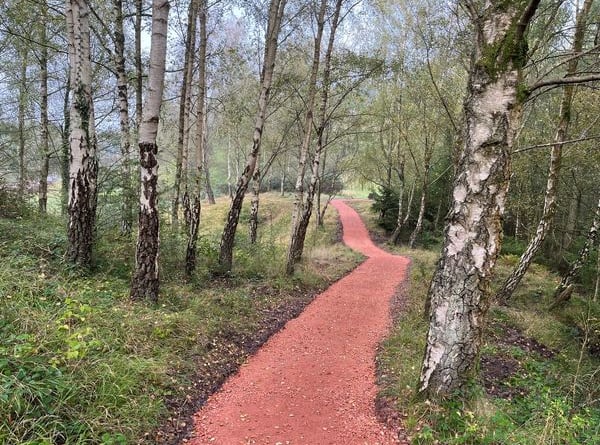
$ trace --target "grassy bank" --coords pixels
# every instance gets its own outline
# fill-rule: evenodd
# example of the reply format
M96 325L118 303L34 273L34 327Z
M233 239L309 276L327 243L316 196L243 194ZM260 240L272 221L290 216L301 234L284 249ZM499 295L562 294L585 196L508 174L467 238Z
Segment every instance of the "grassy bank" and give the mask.
M599 356L600 306L588 300L587 295L577 295L563 308L550 312L551 295L560 278L539 265L533 265L508 307L492 306L485 333L478 377L474 379L468 394L459 395L453 402L438 404L415 397L428 324L423 313L423 306L438 254L434 251L389 248L412 259L410 282L403 291L394 329L382 346L378 359L382 398L395 404L408 437L413 444L504 444L509 445L600 444L600 360ZM377 239L385 240L385 234L377 227L376 216L369 211L370 203L366 201L354 204ZM511 254L500 257L493 288L497 289L519 259Z
M134 238L121 238L115 228L108 227L98 232L98 245L94 270L87 273L71 269L63 259L66 241L64 221L54 218L46 219L0 220L0 344L0 444L89 444L174 443L189 427L191 413L258 345L309 302L317 291L352 268L361 258L336 242L339 234L335 212L329 211L324 230L311 229L306 244L306 258L293 279L282 274L292 201L266 194L261 203L260 241L257 245L249 245L246 228L247 212L242 215L234 258L234 276L227 280L214 280L210 273L217 257L218 242L228 204L225 199L203 209L198 272L191 282L185 282L182 271L185 238L163 225L161 245L161 272L163 281L158 305L132 304L127 296L134 249Z

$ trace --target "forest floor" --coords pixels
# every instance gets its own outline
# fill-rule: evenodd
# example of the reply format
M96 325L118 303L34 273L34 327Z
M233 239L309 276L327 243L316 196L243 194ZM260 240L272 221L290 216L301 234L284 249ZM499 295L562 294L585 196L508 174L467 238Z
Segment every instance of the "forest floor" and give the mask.
M368 257L359 267L315 298L299 317L291 321L242 366L239 373L228 380L218 392L213 395L195 417L195 434L188 442L199 445L207 443L236 444L388 444L399 443L397 430L380 422L374 405L377 394L375 360L376 348L391 326L390 303L398 287L405 279L409 259L392 255L375 246L357 213L341 201L334 201L344 227L344 243Z

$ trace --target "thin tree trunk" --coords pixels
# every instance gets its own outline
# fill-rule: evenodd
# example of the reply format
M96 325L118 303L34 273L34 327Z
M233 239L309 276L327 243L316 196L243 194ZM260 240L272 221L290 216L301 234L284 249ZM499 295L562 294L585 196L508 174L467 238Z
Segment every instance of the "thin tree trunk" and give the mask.
M416 241L422 230L423 223L426 207L426 201L428 190L429 180L429 176L431 165L431 158L433 149L426 137L425 146L426 144L425 150L424 169L422 186L420 203L419 212L416 225L409 239L409 249L415 249Z
M251 244L255 244L257 240L258 220L259 214L260 192L261 173L259 167L257 167L253 175L252 194L249 222L249 228L250 240Z
M135 41L135 76L136 116L136 130L139 135L139 129L142 120L143 96L143 74L142 55L141 44L142 26L143 4L143 0L135 0Z
M264 127L267 107L275 65L278 39L285 7L287 0L271 0L269 8L269 15L264 56L261 77L261 88L258 105L253 136L253 144L244 170L239 178L221 238L219 260L219 268L221 273L230 273L232 266L232 259L235 236L244 197L255 168L261 145L262 135Z
M20 51L20 67L19 84L18 107L18 151L19 167L18 190L20 195L23 196L26 188L26 176L25 153L26 148L25 121L27 94L27 78L28 52L26 48L25 48Z
M49 162L50 158L49 145L49 129L48 106L48 47L46 46L47 36L46 24L47 22L47 4L44 0L41 5L41 33L40 40L41 44L40 65L40 138L41 164L39 184L39 196L38 201L39 213L43 215L47 214L47 200L48 184Z
M552 150L545 194L543 213L534 236L520 258L519 262L496 296L497 301L504 304L510 299L525 274L551 228L557 205L557 190L560 172L563 146L566 139L571 118L571 107L575 90L575 85L564 85L559 114L559 120ZM577 54L581 52L583 46L587 19L593 0L585 0L582 10L578 14L573 45L573 53ZM566 76L576 75L579 58L574 58L568 64Z
M316 221L317 227L323 227L324 222L321 214L322 208L321 200L322 192L322 181L325 175L325 171L327 156L327 150L325 150L323 154L323 160L321 163L321 172L319 176L317 181L316 200L316 210L317 208Z
M572 285L574 279L578 274L580 270L586 263L592 248L593 248L598 236L598 231L600 228L600 199L599 199L594 218L591 225L584 245L579 252L577 259L571 266L568 271L563 277L560 283L556 288L554 294L554 298L557 299L568 287Z
M198 94L197 107L198 111L197 116L196 128L197 132L195 156L196 161L195 188L192 199L191 217L188 234L188 241L186 250L185 269L186 276L190 278L195 269L196 265L196 251L201 212L201 199L204 163L206 147L206 75L207 27L207 0L201 0L198 7L199 29L200 37L198 58L199 62Z
M231 167L231 137L228 133L227 157L227 185L228 195L231 200L233 197L233 193L231 181L232 174Z
M314 39L314 47L311 71L306 102L306 111L303 128L303 138L299 154L298 172L295 187L295 192L294 205L292 214L290 242L288 247L286 267L286 274L293 274L295 263L300 260L302 253L304 240L301 237L303 213L306 211L306 204L304 201L304 183L306 167L306 163L312 138L314 106L317 90L317 80L321 56L321 44L325 21L325 15L327 4L327 0L321 0L317 17L317 28L316 35Z
M471 3L467 4L475 30L472 62L468 82L468 93L464 106L465 127L463 151L454 183L453 202L448 218L442 253L432 280L428 295L430 303L430 323L418 390L422 396L436 399L448 396L465 385L474 369L480 346L485 314L489 305L488 289L493 269L500 249L502 230L501 220L503 215L510 174L510 157L514 134L521 117L521 104L517 97L517 88L521 79L521 70L526 58L525 32L539 4L539 0L533 0L530 4L496 3L477 7Z
M561 251L565 251L569 249L574 238L574 235L577 228L577 222L579 217L579 213L581 204L582 194L580 189L576 186L570 200L566 226L565 225L564 233L560 247Z
M79 266L90 267L92 260L93 237L95 224L97 196L97 178L98 166L96 156L96 141L91 81L89 10L88 3L83 0L67 0L66 9L66 16L69 39L70 83L72 90L72 99L70 111L70 166L69 173L70 185L69 190L68 257L71 262Z
M203 164L204 162L204 183L207 199L208 205L212 205L216 204L214 192L212 186L210 177L209 154L209 147L207 142L205 145Z
M400 188L398 200L398 214L397 219L396 226L390 238L389 242L394 245L397 245L399 241L400 235L404 225L403 222L404 217L403 206L405 186L404 167L404 162L401 162L398 170L398 174L400 182ZM410 211L407 209L407 213Z
M177 231L179 222L179 208L183 173L187 168L187 163L186 148L189 141L191 100L191 89L195 54L196 30L196 22L198 14L198 0L192 0L189 5L187 30L185 46L185 60L183 70L183 78L180 91L178 134L176 162L176 168L172 200L171 217L173 228Z
M60 159L61 179L61 214L65 216L68 212L69 192L69 183L70 147L70 93L71 87L70 78L70 74L68 74L66 83L64 100L63 103L63 125L61 131L61 155Z
M596 279L595 288L593 296L593 301L598 301L598 297L600 292L600 244L599 242L597 249L597 256L596 275L597 273Z
M115 46L115 69L117 81L117 91L119 106L120 140L121 158L121 185L122 191L121 214L121 233L124 235L131 235L133 220L134 194L132 189L131 176L131 154L128 95L128 81L125 63L125 37L123 23L123 0L113 0L113 4L115 16L115 34L114 38Z
M168 22L169 4L168 0L152 0L152 27L150 57L150 65L148 81L148 92L139 131L140 174L141 178L140 202L138 222L139 226L136 251L136 262L132 280L130 296L135 300L147 299L153 302L158 301L159 283L159 215L157 203L158 197L157 187L158 183L157 135L164 85Z

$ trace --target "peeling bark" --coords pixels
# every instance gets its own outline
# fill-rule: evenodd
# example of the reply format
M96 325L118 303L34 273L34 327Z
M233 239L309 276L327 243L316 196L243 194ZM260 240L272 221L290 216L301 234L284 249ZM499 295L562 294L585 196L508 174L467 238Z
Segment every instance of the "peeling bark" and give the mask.
M139 201L139 212L138 221L139 225L136 252L136 261L131 286L130 297L135 300L147 299L153 302L158 301L159 283L159 215L157 203L158 197L158 161L157 157L158 149L156 142L164 85L169 5L168 0L152 0L152 27L149 76L148 81L148 92L142 118L139 129L139 144L141 187Z
M68 0L66 6L66 16L69 41L70 81L72 102L70 108L70 135L69 139L70 153L69 178L70 184L68 210L69 215L68 228L68 257L71 262L81 267L90 267L92 260L92 252L97 200L97 177L98 167L96 155L96 141L91 81L89 6L85 0Z
M465 124L463 148L453 189L453 202L449 213L442 253L431 283L428 296L431 302L429 330L418 390L421 395L433 398L443 398L464 387L474 369L480 347L484 318L489 305L489 284L500 248L502 231L501 220L503 215L510 174L510 155L515 131L521 117L521 105L517 97L517 89L523 64L526 57L525 30L539 2L526 5L507 2L491 5L489 1L481 10L473 11L472 18L476 38L469 76L467 97L464 107Z
M206 80L207 24L207 0L200 0L198 10L200 42L199 46L198 57L199 62L197 111L195 161L196 159L195 188L192 199L193 205L190 210L190 223L188 227L188 241L186 250L185 269L186 276L190 278L195 269L196 265L196 252L201 213L201 198L205 156L206 156L206 134L207 114L206 101L207 89Z

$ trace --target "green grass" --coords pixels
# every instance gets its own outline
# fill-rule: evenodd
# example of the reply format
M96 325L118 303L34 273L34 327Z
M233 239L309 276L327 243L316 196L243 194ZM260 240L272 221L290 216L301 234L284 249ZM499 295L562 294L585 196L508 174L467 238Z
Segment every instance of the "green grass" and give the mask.
M418 399L415 392L420 372L428 324L423 313L425 299L438 254L434 251L404 249L387 245L387 249L412 258L410 281L406 290L403 307L388 338L382 343L378 358L380 381L380 396L395 403L412 444L504 444L509 445L600 444L600 360L598 356L600 328L600 305L588 300L586 295L577 295L564 307L552 312L548 310L559 277L538 264L533 264L508 307L492 307L489 313L482 354L514 365L515 369L500 383L506 386L509 396L487 395L481 377L472 382L468 394L459 394L450 401L439 403ZM554 351L554 355L549 358L540 353L528 351L504 341L505 331L510 328L516 328L528 342L534 339ZM386 240L385 234L377 225L376 216L370 210L370 202L353 203L376 238ZM510 254L499 259L493 290L497 290L511 270L518 258ZM595 356L589 352L595 347Z
M228 204L226 200L203 208L198 273L188 284L182 277L184 235L170 231L168 224L163 224L161 244L161 273L163 278L159 304L132 303L128 297L129 283L135 239L119 237L116 227L106 227L99 231L94 270L86 273L71 268L63 259L66 242L63 221L57 218L12 220L0 219L0 368L0 444L101 444L156 443L156 432L173 414L170 404L184 402L188 394L194 394L196 382L222 372L219 367L239 363L244 353L239 341L250 336L261 327L262 318L270 309L291 304L302 294L310 294L347 272L360 261L360 257L337 242L337 221L334 211L328 212L325 229L311 228L306 243L305 258L293 279L286 277L282 269L289 228L290 201L267 195L262 200L258 245L252 246L247 242L246 213L242 214L234 257L234 274L231 279L214 281L210 272L216 259L219 238Z

